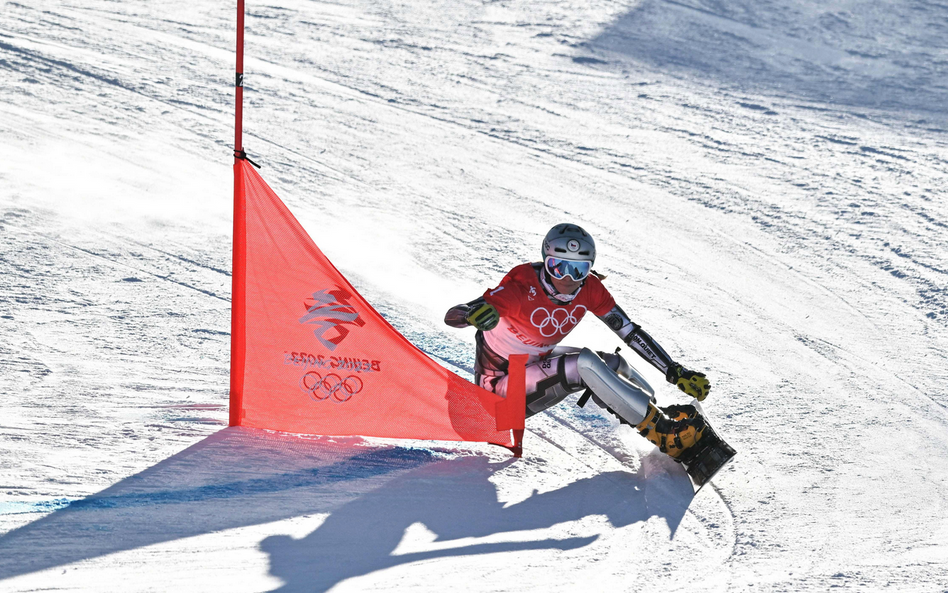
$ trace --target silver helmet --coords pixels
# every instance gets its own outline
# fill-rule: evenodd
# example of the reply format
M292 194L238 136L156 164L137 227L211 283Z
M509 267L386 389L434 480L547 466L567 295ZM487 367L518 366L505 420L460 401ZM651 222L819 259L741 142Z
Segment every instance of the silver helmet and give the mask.
M549 232L543 240L542 254L545 271L554 278L561 279L568 276L577 281L582 281L590 272L596 256L595 242L589 234L579 226L567 223L555 225Z
M579 261L585 261L594 262L596 255L596 249L594 240L586 231L577 225L568 223L563 223L555 226L548 232L543 241L542 250L542 258L553 257Z

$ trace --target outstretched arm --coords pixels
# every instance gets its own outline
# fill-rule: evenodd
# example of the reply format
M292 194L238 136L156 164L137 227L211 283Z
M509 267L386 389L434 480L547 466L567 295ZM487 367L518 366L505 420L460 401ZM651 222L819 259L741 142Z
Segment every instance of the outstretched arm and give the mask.
M700 401L706 398L710 389L710 384L703 373L687 370L671 358L652 337L637 324L630 319L617 304L607 313L599 318L605 323L634 351L664 374L668 382L677 385L679 389L694 397Z

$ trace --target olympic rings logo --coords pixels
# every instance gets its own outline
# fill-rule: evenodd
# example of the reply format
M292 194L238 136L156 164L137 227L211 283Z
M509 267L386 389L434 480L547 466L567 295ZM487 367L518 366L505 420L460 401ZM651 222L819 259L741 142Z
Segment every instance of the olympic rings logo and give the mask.
M542 336L548 338L555 336L558 333L565 335L574 328L585 314L588 309L582 305L578 305L569 312L564 308L556 308L551 311L544 307L540 307L534 310L530 317L530 321L533 326L538 328Z
M309 371L300 378L300 388L307 393L316 401L324 401L328 400L340 403L346 402L354 395L360 392L363 387L363 381L357 376L351 375L343 379L338 375L331 373L323 377L315 371Z

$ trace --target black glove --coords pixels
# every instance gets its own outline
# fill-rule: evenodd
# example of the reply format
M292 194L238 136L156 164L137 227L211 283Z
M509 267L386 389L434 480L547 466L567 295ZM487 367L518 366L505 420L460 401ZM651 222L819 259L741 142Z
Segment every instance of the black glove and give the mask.
M693 397L699 401L703 401L709 393L710 389L710 384L704 373L688 370L678 364L673 364L669 368L666 378L668 382L677 385L680 390Z
M500 318L499 314L495 307L485 302L471 309L466 318L469 324L482 331L490 331L496 327Z

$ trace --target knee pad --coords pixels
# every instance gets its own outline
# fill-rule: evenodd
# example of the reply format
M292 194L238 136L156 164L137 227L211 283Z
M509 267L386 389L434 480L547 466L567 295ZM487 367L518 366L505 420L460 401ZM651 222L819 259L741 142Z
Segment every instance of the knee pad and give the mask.
M633 426L638 424L646 417L654 392L650 393L637 385L619 376L604 360L588 349L584 348L577 357L577 369L585 385L595 394L597 401L602 402L608 409ZM648 386L647 382L642 379L643 383Z
M600 352L599 355L608 366L620 376L624 378L647 393L654 404L656 400L654 390L641 374L619 354L618 355L618 348L616 353L604 353Z
M578 354L568 354L538 361L527 366L526 370L527 414L529 416L544 410L557 404L570 394L582 389L584 385L577 364Z

